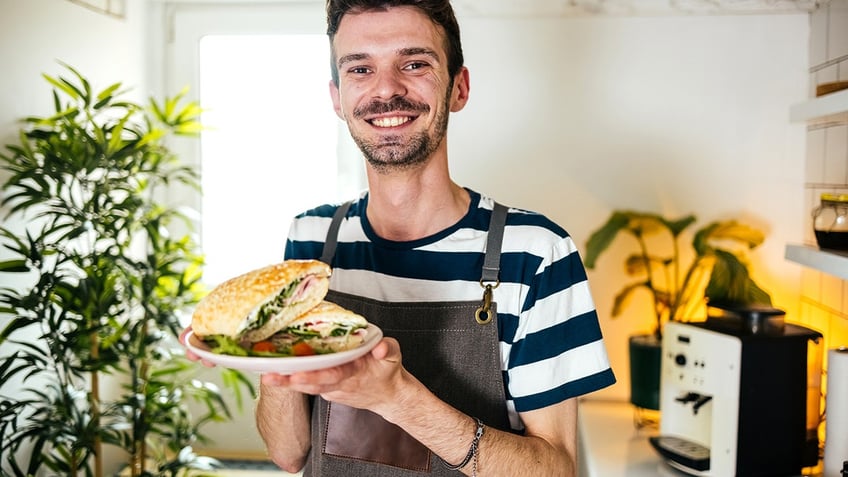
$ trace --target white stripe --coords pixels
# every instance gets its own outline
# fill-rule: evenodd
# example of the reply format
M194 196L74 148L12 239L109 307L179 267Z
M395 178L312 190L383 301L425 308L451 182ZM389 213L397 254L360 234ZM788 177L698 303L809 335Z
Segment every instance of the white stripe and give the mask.
M518 398L548 391L558 386L596 374L609 368L607 356L603 341L599 340L573 349L551 358L530 364L517 367L509 370L509 388L513 398Z
M478 281L440 281L403 278L374 273L369 271L341 269L336 268L333 273L330 284L331 288L338 291L383 301L482 301L484 289ZM494 290L494 297L500 313L519 315L522 300L508 299L511 295L518 293L526 293L525 287L515 283L502 283Z
M535 306L521 317L521 324L516 337L516 341L523 339L526 335L541 331L572 318L594 310L594 305L590 293L587 280L572 286L558 293L536 301Z

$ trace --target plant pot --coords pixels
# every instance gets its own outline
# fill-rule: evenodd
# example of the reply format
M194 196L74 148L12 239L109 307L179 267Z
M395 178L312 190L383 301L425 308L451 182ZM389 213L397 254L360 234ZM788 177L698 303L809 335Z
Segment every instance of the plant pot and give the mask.
M660 376L662 345L662 341L652 334L634 335L629 338L630 383L630 402L636 407L653 410L659 410L660 394Z

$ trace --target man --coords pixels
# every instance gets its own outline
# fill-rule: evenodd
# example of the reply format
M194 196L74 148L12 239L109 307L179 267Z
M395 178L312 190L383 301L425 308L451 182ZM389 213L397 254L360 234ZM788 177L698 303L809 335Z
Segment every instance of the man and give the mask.
M539 214L515 209L500 209L492 199L455 184L449 176L446 133L449 113L462 110L469 98L469 71L464 67L458 27L449 0L327 0L328 34L331 42L333 79L329 85L335 112L344 120L367 161L368 191L346 208L326 205L302 214L292 223L285 258L322 258L334 266L329 299L359 312L382 329L386 337L368 355L339 367L290 375L263 374L256 412L257 425L273 461L290 473L303 469L306 476L399 476L416 475L543 476L576 475L576 397L614 383L584 272L572 239L563 230Z

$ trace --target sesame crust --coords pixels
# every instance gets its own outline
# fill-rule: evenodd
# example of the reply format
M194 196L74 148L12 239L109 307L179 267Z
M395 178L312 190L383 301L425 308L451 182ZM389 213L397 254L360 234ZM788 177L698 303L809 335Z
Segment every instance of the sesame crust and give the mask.
M295 307L300 313L285 317L287 321L319 304L328 291L331 271L329 265L317 260L287 260L280 263L260 268L227 280L216 287L198 303L192 316L192 329L200 337L215 334L237 337L243 323L253 309L273 297L295 280L314 274L319 279L317 284L310 287L308 295ZM286 324L277 320L266 325L259 334L269 336ZM254 333L249 338L256 341L263 339ZM276 329L265 331L272 326Z

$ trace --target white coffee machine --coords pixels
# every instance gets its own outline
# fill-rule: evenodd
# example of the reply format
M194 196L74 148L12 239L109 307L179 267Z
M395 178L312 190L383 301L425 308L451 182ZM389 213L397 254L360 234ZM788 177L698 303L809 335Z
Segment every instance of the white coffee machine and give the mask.
M816 428L818 423L819 399L818 389L809 393L810 383L817 384L820 376L808 375L808 353L822 353L816 344L823 335L807 328L784 323L782 311L768 307L749 307L742 309L722 309L704 322L668 323L664 328L660 399L661 418L659 435L651 438L651 443L669 464L691 475L724 477L735 476L799 476L803 467L815 465L818 459L818 442Z

